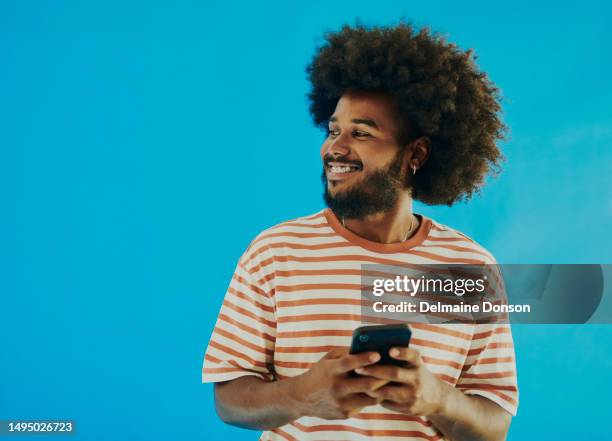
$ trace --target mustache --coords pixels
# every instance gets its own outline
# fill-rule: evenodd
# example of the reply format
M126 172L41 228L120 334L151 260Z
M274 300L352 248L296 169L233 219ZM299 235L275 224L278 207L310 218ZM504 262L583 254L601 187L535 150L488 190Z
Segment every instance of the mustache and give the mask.
M340 163L362 167L364 165L359 161L350 161L346 159L342 158L335 158L329 155L325 155L323 159L323 162L326 167L330 162Z

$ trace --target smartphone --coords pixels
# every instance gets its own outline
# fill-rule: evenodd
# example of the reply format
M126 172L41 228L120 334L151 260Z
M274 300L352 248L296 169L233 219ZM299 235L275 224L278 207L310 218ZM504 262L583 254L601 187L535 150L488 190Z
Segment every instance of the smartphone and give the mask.
M381 357L379 364L389 364L399 366L403 366L405 362L393 358L389 356L389 350L394 347L408 347L411 337L411 331L407 325L402 324L386 325L363 326L356 329L353 334L350 352L352 354L367 352L378 352Z

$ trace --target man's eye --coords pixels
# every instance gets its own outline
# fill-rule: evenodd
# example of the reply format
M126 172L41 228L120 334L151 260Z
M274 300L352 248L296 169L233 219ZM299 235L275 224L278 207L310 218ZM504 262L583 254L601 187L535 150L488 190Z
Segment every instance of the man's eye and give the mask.
M339 135L339 131L335 129L328 128L328 136L333 137L335 137Z
M359 137L368 137L371 135L367 132L359 131L354 131L353 134L354 136Z

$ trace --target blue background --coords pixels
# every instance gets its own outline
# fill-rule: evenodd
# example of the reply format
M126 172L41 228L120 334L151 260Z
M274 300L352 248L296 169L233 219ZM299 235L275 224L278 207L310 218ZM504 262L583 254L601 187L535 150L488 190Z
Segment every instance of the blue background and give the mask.
M504 173L471 202L447 208L417 206L416 210L467 233L492 251L501 263L612 263L612 134L610 56L612 9L606 1L558 2L462 2L356 1L168 3L136 2L16 1L0 1L0 300L0 418L67 418L77 420L78 440L257 439L257 434L221 424L214 412L211 386L200 384L202 357L236 261L254 235L277 222L313 212L322 208L319 149L323 135L309 121L305 97L308 87L303 71L322 33L359 18L370 24L387 24L403 17L431 26L465 48L475 47L479 64L502 89L511 137L503 146L508 159ZM608 326L514 326L522 400L509 439L607 439L612 362L612 329Z

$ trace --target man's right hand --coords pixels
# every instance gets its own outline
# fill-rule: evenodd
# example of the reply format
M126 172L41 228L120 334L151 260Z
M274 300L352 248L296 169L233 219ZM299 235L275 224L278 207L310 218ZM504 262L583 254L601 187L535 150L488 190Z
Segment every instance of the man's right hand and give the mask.
M300 414L327 419L346 419L358 413L363 407L378 404L379 400L371 397L365 393L378 389L388 383L388 381L366 376L352 376L348 374L355 369L376 363L381 358L377 351L351 355L347 348L339 348L331 351L305 373L292 378L295 382L295 388L292 392L293 398L301 405Z

